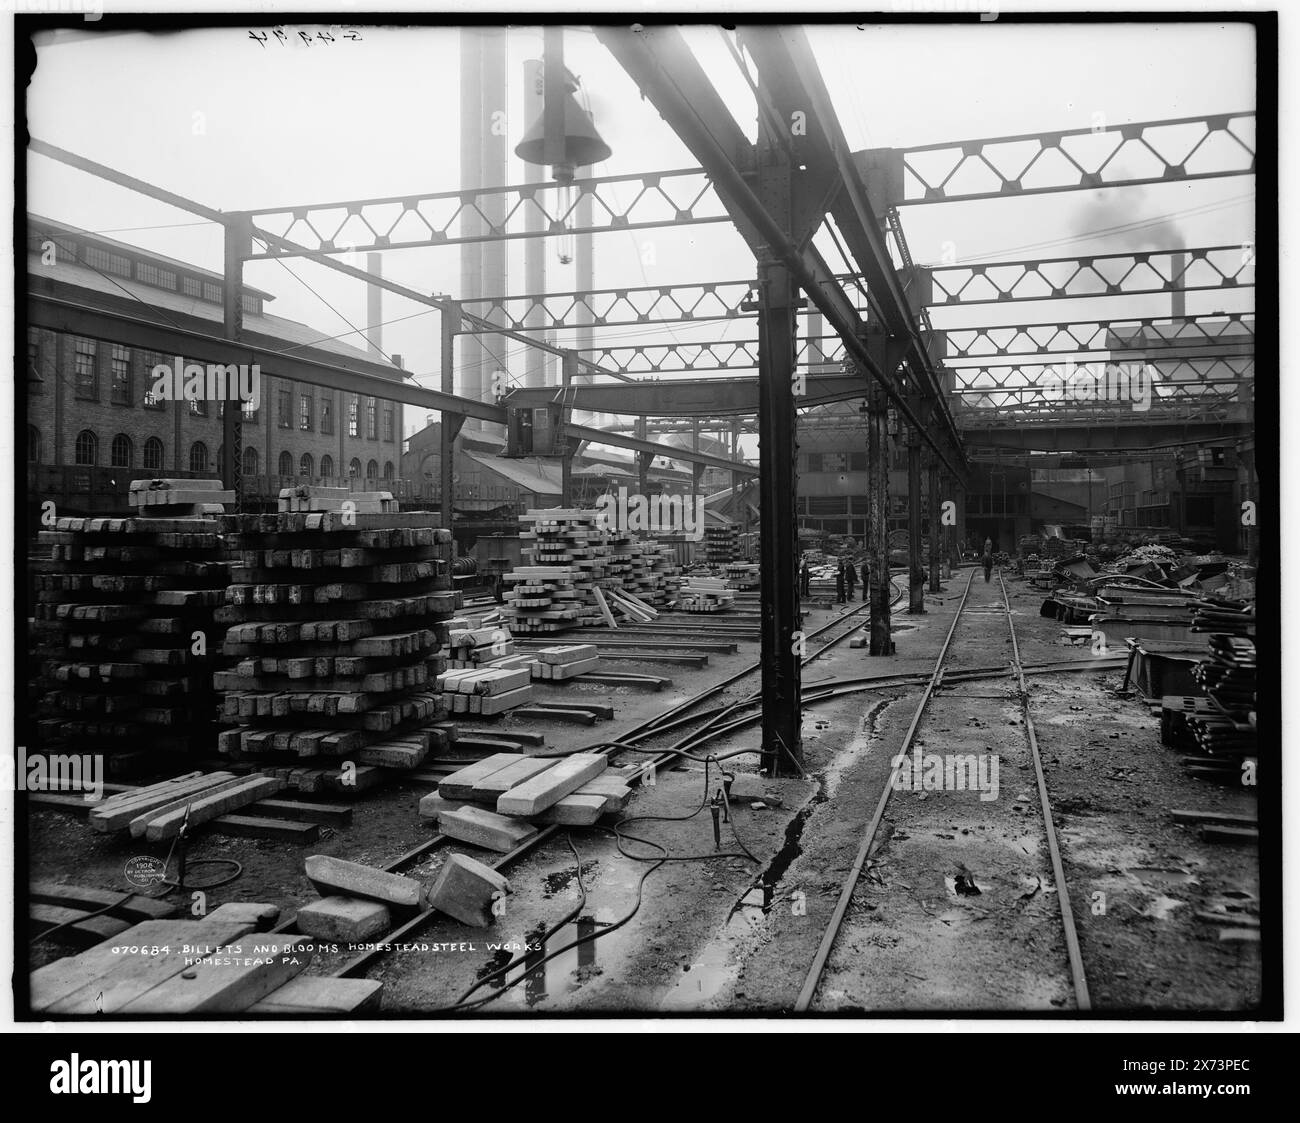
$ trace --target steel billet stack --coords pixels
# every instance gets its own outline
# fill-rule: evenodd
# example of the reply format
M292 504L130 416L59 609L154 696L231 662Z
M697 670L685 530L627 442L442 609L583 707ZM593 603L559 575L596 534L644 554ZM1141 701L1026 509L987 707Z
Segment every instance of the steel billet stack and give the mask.
M385 770L415 768L432 748L444 746L453 733L442 720L448 711L435 682L446 669L448 621L460 606L460 594L451 588L451 532L431 526L429 514L356 510L358 496L288 494L281 502L301 509L227 518L229 541L239 560L217 621L228 626L223 651L239 662L216 676L216 687L224 693L222 716L237 727L219 735L219 748L232 756L252 757L302 791L326 787L350 794L382 779Z
M705 542L705 561L710 566L723 566L739 558L739 527L733 524L711 525L704 528Z
M111 775L157 766L165 754L211 752L215 711L212 677L217 635L214 617L229 579L229 567L222 559L219 515L234 498L216 480L135 480L129 496L136 518L60 518L38 537L51 549L51 561L39 564L34 615L41 638L43 690L38 726L39 748L104 755Z

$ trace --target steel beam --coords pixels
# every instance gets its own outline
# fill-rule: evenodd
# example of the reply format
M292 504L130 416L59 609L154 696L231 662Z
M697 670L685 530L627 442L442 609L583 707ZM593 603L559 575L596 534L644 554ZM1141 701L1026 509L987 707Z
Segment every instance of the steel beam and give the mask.
M1203 346L1235 345L1241 348L1253 348L1255 343L1254 313L1237 313L1192 317L1146 317L1067 322L1047 321L1030 324L969 327L950 327L945 330L947 363L963 358L980 359L1002 356L1015 357L1027 355L1109 350L1109 339L1130 339L1136 345L1161 353L1166 347L1191 350Z
M889 468L888 417L887 401L880 386L873 386L867 400L868 450L868 549L872 582L869 613L869 655L884 656L894 654L891 630L888 531L889 500L888 495Z
M960 305L964 307L1019 301L1135 295L1248 288L1254 285L1254 249L1241 244L1026 260L976 262L926 269L930 284L923 301L933 307ZM1194 268L1200 278L1187 276Z
M907 439L908 479L908 566L909 614L924 614L924 571L922 561L922 531L921 462L922 447L919 433L909 427Z
M507 424L506 408L433 390L405 380L390 379L345 365L349 360L332 358L328 361L304 358L301 353L283 351L284 341L245 330L238 345L212 332L212 322L173 313L170 324L147 320L123 312L89 307L77 299L61 299L38 293L28 293L28 323L34 326L179 355L207 363L245 362L259 365L264 374L361 395L375 396L425 409L477 418L499 425ZM569 425L566 431L578 439L685 461L756 476L758 470L748 465L738 466L723 458L583 426Z
M926 472L928 487L929 591L934 594L942 591L940 553L941 555L940 534L941 508L940 487L940 473L937 461L931 454L926 457Z
M1240 112L1032 133L853 153L854 164L869 182L875 177L890 185L887 201L893 205L964 201L1186 181L1255 173L1255 111ZM1134 176L1123 169L1156 163L1152 174Z
M455 458L455 442L463 425L464 415L443 410L440 421L440 501L442 526L451 531L454 526L454 498L456 473ZM459 326L459 309L453 305L440 314L440 386L445 395L452 396L454 386L455 342Z
M224 275L223 286L223 333L228 340L236 344L242 333L243 311L243 258L251 244L250 228L247 222L236 218L225 222L223 229ZM242 432L243 402L228 400L221 404L222 440L220 460L223 489L234 491L237 510L242 510ZM270 411L271 405L268 401L264 406Z
M511 241L568 234L577 235L723 222L730 219L722 210L706 174L697 168L574 179L574 203L566 208L556 184L551 181L249 210L258 226L315 252L338 253ZM589 198L601 217L581 226L576 217L583 198ZM298 256L304 252L281 244L254 255L259 258ZM469 218L481 218L485 233L465 235L460 225ZM624 185L635 188L630 203L620 205L615 191ZM504 215L496 222L489 215L493 209Z

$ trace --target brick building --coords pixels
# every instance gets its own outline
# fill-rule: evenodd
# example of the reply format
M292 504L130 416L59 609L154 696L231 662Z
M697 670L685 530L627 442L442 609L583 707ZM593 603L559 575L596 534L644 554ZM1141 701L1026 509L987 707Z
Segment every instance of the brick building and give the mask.
M222 402L154 401L152 367L175 362L176 356L126 346L117 341L31 327L27 331L27 451L29 494L34 502L53 498L62 510L125 511L130 479L151 476L219 476L222 464ZM282 486L306 481L371 490L384 488L400 496L409 489L401 476L402 404L385 399L352 394L276 377L273 370L262 369L260 408L243 413L243 496L251 503L270 501ZM222 322L222 277L216 273L44 218L28 215L28 291L78 306L122 312L212 333ZM273 294L245 285L243 329L267 340L269 349L292 347L296 354L396 380L403 377L400 368L345 343L320 339L320 330L264 311Z

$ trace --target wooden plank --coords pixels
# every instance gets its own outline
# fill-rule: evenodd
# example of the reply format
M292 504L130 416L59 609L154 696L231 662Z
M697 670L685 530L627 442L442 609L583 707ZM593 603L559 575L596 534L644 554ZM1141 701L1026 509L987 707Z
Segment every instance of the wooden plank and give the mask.
M28 894L30 901L38 903L87 911L94 911L112 905L107 915L122 917L137 922L149 919L164 919L176 915L178 907L165 901L145 896L96 889L74 885L64 885L46 881L38 881L30 884Z
M471 799L474 785L506 767L519 761L523 755L519 753L498 753L474 763L444 778L439 785L439 793L449 799Z
M502 794L536 775L552 767L556 761L551 758L532 756L525 756L473 785L471 794L474 799L495 804L496 799Z
M537 829L529 824L476 807L466 806L456 809L443 810L438 816L439 831L452 838L501 853L508 853L537 833Z
M184 956L170 951L183 946L202 949L224 946L249 932L249 924L222 921L156 920L144 922L81 954L43 967L32 973L31 987L33 1011L54 1014L117 1013L129 1002L186 967ZM134 947L148 949L168 947L168 954L151 954L124 950Z
M607 766L606 757L596 754L575 754L562 760L552 768L502 795L497 802L497 812L504 815L529 816L540 813L600 774Z
M248 937L170 976L149 990L119 1008L122 1013L130 1015L156 1015L238 1013L272 992L306 968L312 957L310 938L298 935L272 936L262 934Z
M383 985L380 980L343 978L314 975L299 975L247 1008L247 1013L258 1015L355 1015L379 1012Z
M294 821L264 816L236 815L223 815L211 822L211 829L224 836L266 839L301 843L318 841L321 831L320 824Z
M177 836L188 815L189 826L196 826L279 791L285 787L285 781L270 776L255 776L241 779L230 785L223 785L216 792L203 794L187 806L184 802L179 806L172 805L132 821L131 832L133 837L144 837L153 842Z

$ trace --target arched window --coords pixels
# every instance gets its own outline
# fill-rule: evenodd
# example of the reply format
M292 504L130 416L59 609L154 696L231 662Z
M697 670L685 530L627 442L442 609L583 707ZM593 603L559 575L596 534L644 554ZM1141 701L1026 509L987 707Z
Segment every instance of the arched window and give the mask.
M313 458L309 453L305 453L300 457L299 468L299 476L309 479L313 477Z
M366 471L366 475L368 479L378 479L378 464L374 459L370 459L367 464Z
M394 478L394 464L390 461L385 461L383 473L384 478L390 480Z
M155 437L151 437L145 443L143 451L143 467L148 470L159 470L163 469L164 451L163 441Z
M244 449L243 456L243 475L248 476L255 476L259 474L259 455L256 448L249 446Z
M133 443L127 435L118 433L111 442L111 466L116 467L129 468L133 467Z
M41 443L41 435L40 431L37 427L29 425L27 428L27 439L28 445L27 452L28 460L32 463L40 463L42 454Z
M333 477L334 473L334 467L332 459L328 454L322 457L320 465L321 476L327 479Z
M189 455L189 471L196 473L208 472L209 456L206 444L201 441L197 441L192 444Z
M283 477L288 477L293 475L293 460L291 455L287 450L281 452L278 462L278 474Z
M360 477L362 468L360 460L357 458L353 458L349 464L349 476L354 477Z
M97 464L98 448L98 439L92 430L83 430L78 435L75 441L75 461L76 465L91 466Z

